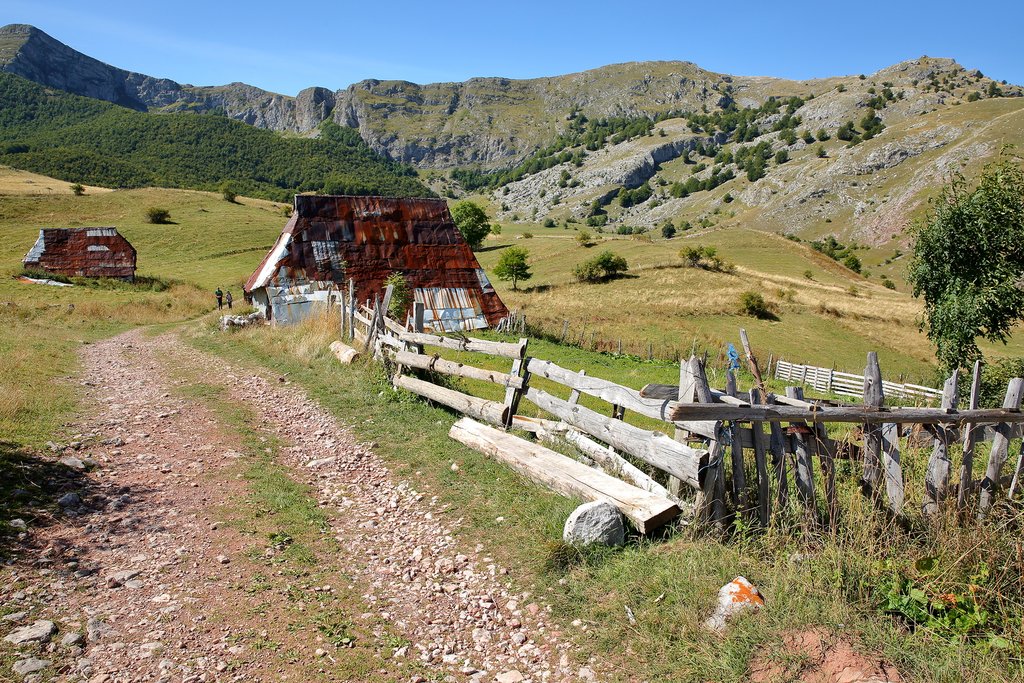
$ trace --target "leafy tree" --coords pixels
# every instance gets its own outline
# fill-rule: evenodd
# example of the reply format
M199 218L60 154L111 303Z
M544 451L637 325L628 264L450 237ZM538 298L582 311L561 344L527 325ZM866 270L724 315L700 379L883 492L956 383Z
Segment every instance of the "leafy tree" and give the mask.
M817 141L822 142L829 140L830 136L828 132L823 128L817 132Z
M226 182L221 185L220 189L224 200L230 203L235 203L237 195L231 183Z
M525 247L512 246L504 250L494 270L495 275L500 279L506 281L511 280L513 290L517 290L517 283L521 280L528 280L533 276L528 263L529 252Z
M929 338L936 346L938 360L947 371L968 365L982 356L975 340L979 337L1005 343L1013 326L1024 318L1024 282L1021 265L1024 261L1024 170L1013 160L1005 157L985 167L975 187L971 190L963 176L957 175L942 191L929 214L914 227L915 243L908 278L913 294L924 298L925 316L923 323Z
M862 268L862 264L859 258L854 253L849 253L842 261L843 265L857 273L860 273Z
M462 201L452 207L451 214L453 221L471 249L479 249L487 235L491 233L491 226L484 210L478 205L470 201Z
M75 183L70 186L70 190L72 191L75 196L81 196L85 194L85 187L79 183Z
M766 302L762 294L751 291L744 291L739 298L739 307L742 314L761 319L776 320L778 319L773 310L771 305Z
M674 237L676 233L676 229L672 222L668 221L662 226L661 231L662 237L666 239L670 239Z
M827 157L827 151L823 145L819 145L816 150L816 154L818 158L823 158Z
M775 155L775 162L780 165L786 163L789 159L788 152L784 149L778 151Z
M591 283L605 281L628 271L628 265L625 258L614 254L611 250L607 250L592 259L577 265L574 269L573 274L576 279L581 282Z
M407 313L409 306L412 301L412 294L407 281L401 272L394 271L383 282L385 288L389 285L393 287L392 296L389 305L388 312L393 319L401 322Z

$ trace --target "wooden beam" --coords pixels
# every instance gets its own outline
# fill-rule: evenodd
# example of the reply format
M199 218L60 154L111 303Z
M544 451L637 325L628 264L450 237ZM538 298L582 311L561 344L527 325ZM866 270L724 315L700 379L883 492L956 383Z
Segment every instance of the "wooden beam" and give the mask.
M507 417L507 410L504 405L469 395L408 376L397 375L394 379L394 387L402 388L449 407L459 412L481 420L502 426L506 425Z
M856 406L823 406L812 408L757 406L740 407L717 404L678 404L670 415L673 420L717 420L804 421L816 423L833 422L879 424L892 422L897 423L943 424L958 425L968 422L983 423L1024 423L1024 412L1009 409L943 410L936 408L876 408Z
M881 475L881 428L862 419L865 424L864 428L863 471L862 482L867 491L873 494L877 493ZM876 352L869 352L867 356L867 363L864 374L863 387L863 403L866 410L880 410L884 403L883 382Z
M982 519L987 516L994 504L1000 485L1000 477L1003 466L1007 458L1010 439L1010 426L1004 423L997 426L996 435L993 441L985 476L980 485L980 492L978 518ZM1019 410L1024 392L1024 378L1012 378L1009 383L1003 405L1004 410Z
M962 509L966 506L968 498L972 495L973 481L973 458L976 439L976 425L967 423L965 427L962 454L962 462L960 474L960 486L957 499L958 507ZM968 410L978 409L981 384L981 361L977 360L974 365Z
M708 451L694 449L673 440L661 432L645 430L555 397L531 386L525 393L525 397L539 407L567 423L621 451L626 452L678 478L694 488L700 488L701 483L700 472L707 463Z
M411 332L405 332L399 335L402 341L416 344L434 346L456 350L477 352L514 359L522 358L524 345L520 343L499 342L470 338L461 338L447 337L431 334Z
M757 507L758 519L762 526L767 526L770 519L770 484L767 466L765 438L762 421L752 421L751 428L752 445L755 456L755 465L757 480ZM750 404L761 403L761 390L753 387L749 392Z
M606 471L641 489L666 498L671 498L667 490L647 475L609 448L600 444L577 430L570 429L565 432L565 440L577 447L580 451L589 457Z
M563 495L591 501L604 500L614 505L629 518L641 533L649 533L679 515L679 508L667 498L646 491L584 465L552 450L464 417L454 424L449 433L450 437L503 463L530 480L544 485Z
M408 367L424 370L434 371L443 374L484 381L507 387L521 389L524 384L521 377L492 370L488 370L443 359L435 355L417 354L401 350L395 354L395 362Z
M797 491L805 510L805 516L810 527L815 529L819 522L816 500L812 454L814 440L812 436L800 430L791 435L796 462L795 477ZM802 400L803 396L803 388L791 386L786 388L787 397Z
M680 393L680 385L647 384L639 392L641 398L674 401L678 401L677 396L681 393L685 394L686 386ZM729 396L726 392L710 388L711 394L714 398L714 402L723 403L731 405L742 406L750 405L747 402L739 398Z
M949 443L955 439L954 433L949 429L939 427L935 432L932 452L927 465L925 477L925 489L922 510L924 515L934 515L938 513L942 502L946 497L949 482L951 467L948 451ZM956 408L958 401L958 373L955 371L945 382L941 404L941 408L947 410Z
M886 423L881 426L881 468L884 478L886 498L890 508L896 515L902 515L905 498L905 492L901 465L899 445L899 425L894 423Z

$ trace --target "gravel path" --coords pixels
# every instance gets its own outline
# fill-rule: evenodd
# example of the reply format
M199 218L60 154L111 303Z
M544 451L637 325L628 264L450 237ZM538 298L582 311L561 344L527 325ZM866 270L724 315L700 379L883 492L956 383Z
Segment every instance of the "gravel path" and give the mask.
M251 559L254 541L235 526L218 524L219 510L245 497L247 483L235 473L246 457L239 433L219 420L202 401L182 397L166 368L200 372L204 382L225 387L231 400L259 415L258 426L284 444L278 458L296 480L310 485L319 505L326 510L342 552L327 569L349 581L346 608L375 633L401 636L378 644L373 680L540 681L598 680L591 668L572 664L570 651L540 600L510 592L507 571L496 564L483 547L461 548L453 522L440 513L440 503L395 479L374 453L294 386L234 368L182 344L172 334L151 338L136 330L84 348L83 385L94 413L76 428L81 434L62 453L98 465L62 503L53 524L28 527L19 560L3 570L0 603L19 610L0 624L3 635L44 619L55 622L57 633L5 649L19 652L14 670L0 671L0 676L31 681L56 673L59 680L120 681L192 681L340 679L331 666L345 654L321 639L294 639L290 657L253 644L289 630L290 623L251 616L257 600L263 613L288 614L285 592L255 596L238 589L256 582L265 565ZM329 586L305 587L311 591L337 592Z

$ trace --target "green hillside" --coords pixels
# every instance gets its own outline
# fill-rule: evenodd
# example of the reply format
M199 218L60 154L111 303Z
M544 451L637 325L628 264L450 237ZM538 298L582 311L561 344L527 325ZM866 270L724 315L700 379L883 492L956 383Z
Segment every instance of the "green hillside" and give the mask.
M240 194L287 202L295 192L313 191L337 194L430 195L409 167L385 160L366 146L356 131L325 122L316 138L286 137L217 115L141 113L101 101L49 89L13 75L0 73L0 163L74 182L127 188L153 186L215 190L227 181Z

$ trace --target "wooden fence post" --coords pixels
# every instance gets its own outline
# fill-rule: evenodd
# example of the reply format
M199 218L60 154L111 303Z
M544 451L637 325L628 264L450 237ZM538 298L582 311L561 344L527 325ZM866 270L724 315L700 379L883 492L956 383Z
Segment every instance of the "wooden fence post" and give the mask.
M746 497L746 484L743 452L743 448L739 421L730 421L730 449L732 476L732 497L738 511L745 516L749 516L751 511L748 507ZM726 376L726 393L733 397L737 397L737 384L734 370L728 369Z
M886 496L889 507L896 515L901 515L903 511L905 493L900 460L899 441L900 437L898 424L892 423L883 423L881 434L881 444L882 468L884 472Z
M348 307L349 321L348 328L350 341L355 339L355 331L354 327L355 323L355 314L356 302L354 284L354 280L349 278L348 297Z
M722 440L719 426L716 438L708 440L709 457L706 475L702 483L701 491L698 497L697 510L703 514L709 514L711 521L717 526L724 526L726 515L724 495L724 476ZM714 396L708 383L703 363L695 357L689 359L689 372L693 379L693 386L696 402L703 403L714 403Z
M693 403L695 397L694 382L688 363L685 361L680 361L679 383L677 391L677 402ZM667 489L674 498L678 499L681 493L682 487L682 480L670 475L668 478ZM675 427L674 438L678 442L686 444L688 441L688 431Z
M976 439L975 424L965 424L964 429L961 472L960 470L960 484L957 501L958 507L962 509L966 506L968 499L972 494L973 482L973 458ZM981 361L977 360L974 364L968 409L977 409L979 402L981 379Z
M951 467L948 451L948 445L955 437L955 430L951 425L935 425L933 448L927 467L925 478L925 489L922 512L926 515L933 515L939 512L940 506L946 497ZM955 371L946 381L944 387L941 407L945 409L956 409L958 401L958 373Z
M767 468L766 453L763 428L763 423L759 421L751 421L751 428L757 479L757 507L758 519L762 526L767 526L770 518L770 485ZM753 405L762 404L762 395L759 389L755 387L749 390L749 402Z
M521 397L526 388L525 381L523 388L507 387L505 395L504 403L508 410L508 415L505 427L506 430L511 428L515 414L517 413ZM517 376L524 376L527 374L525 366L525 361L528 342L528 338L519 338L520 348L519 357L513 360L510 375Z
M864 437L863 462L863 477L862 482L866 491L874 495L878 494L879 484L881 477L881 425L865 424L863 428ZM864 375L863 402L865 406L876 407L882 407L884 403L884 398L881 373L876 352L868 352L867 357L867 364Z
M812 440L808 436L812 433L805 423L791 423L793 449L796 457L795 475L797 491L801 499L809 525L813 528L818 525L818 515L815 492L812 451L809 446ZM803 392L802 387L786 387L786 396L792 399L803 400Z
M1008 449L1013 430L1012 426L1006 423L999 423L996 428L985 476L980 486L979 510L978 515L979 520L986 517L995 503L995 498L999 488L1001 472L1008 455ZM1024 378L1012 378L1009 383L1003 405L1003 409L1019 410L1024 390Z
M788 506L789 497L788 478L786 466L785 437L780 422L776 421L769 422L770 434L769 449L772 459L774 473L777 484L777 511L784 511ZM769 394L766 398L766 404L771 405L776 403L774 395Z

